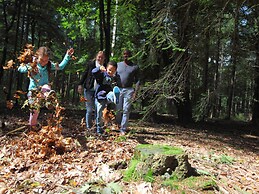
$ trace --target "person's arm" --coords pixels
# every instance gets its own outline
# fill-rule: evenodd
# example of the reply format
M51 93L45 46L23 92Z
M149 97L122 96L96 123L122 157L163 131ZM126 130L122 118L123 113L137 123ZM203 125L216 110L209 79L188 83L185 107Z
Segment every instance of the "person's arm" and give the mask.
M95 78L97 83L100 84L102 83L103 79L103 67L105 70L105 67L103 66L99 66L101 67L97 67L92 70L92 73L94 77Z
M140 87L140 78L139 74L140 76L139 67L137 67L135 75L135 79L134 77L135 81L135 90L133 94L132 99L135 100L137 96L138 91Z
M21 73L27 73L30 68L31 70L31 66L26 64L27 65L21 66L21 64L18 68L18 71Z
M56 64L52 63L52 69L57 70L63 70L66 66L71 58L72 54L73 56L74 50L75 49L71 48L67 50L67 52L62 61L60 64Z
M117 73L116 72L115 83L116 81L116 86L121 87L122 87L121 79L119 74Z

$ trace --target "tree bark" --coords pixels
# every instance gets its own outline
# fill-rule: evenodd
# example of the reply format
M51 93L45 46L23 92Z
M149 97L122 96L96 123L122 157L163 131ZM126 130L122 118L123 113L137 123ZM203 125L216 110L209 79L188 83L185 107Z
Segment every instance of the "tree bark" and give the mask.
M239 37L238 36L239 28L238 30L239 16L239 6L237 2L236 5L236 6L234 19L235 23L233 35L232 42L233 46L232 47L232 62L231 77L229 89L229 93L227 105L227 112L226 119L230 119L231 115L233 102L235 86L236 82L236 65L237 65L238 41Z
M105 29L105 49L106 61L108 62L110 57L111 49L111 39L110 24L111 12L110 14L111 10L111 0L107 0L107 12L106 16L107 14Z
M259 130L258 131L259 121L259 36L257 32L253 40L256 40L255 45L255 52L256 56L254 68L255 68L254 88L253 97L252 118L252 122L256 127L257 125L257 129L256 133L258 134ZM255 18L258 18L259 16L258 12L259 10L258 6L255 6L255 12L254 10ZM257 30L258 31L258 25L255 25L257 29L255 29L255 31ZM258 22L256 23L258 24Z
M104 7L104 2L103 0L99 0L99 18L100 22L99 26L100 34L100 50L103 50L104 46L104 40L103 36L104 37L103 33L104 29L104 24L105 26L104 21L105 16Z
M179 56L180 56L179 65L182 69L184 72L183 76L182 81L184 83L183 94L183 98L185 98L181 101L176 101L175 104L177 108L178 118L179 122L182 123L188 123L192 122L192 109L190 99L190 69L189 60L190 58L188 50L189 46L188 47L190 33L189 28L190 23L189 18L190 20L189 12L191 8L191 3L188 3L188 1L181 1L181 5L179 5L180 8L182 4L183 5L188 4L187 8L186 6L185 6L179 10L178 15L178 24L179 28L178 35L180 48L181 48L185 49L184 54L180 53Z
M221 17L219 21L219 26L217 31L216 33L217 41L216 60L216 64L214 76L214 84L213 88L216 93L213 110L212 117L219 117L220 109L220 101L218 93L218 86L220 83L220 75L219 70L221 66L220 56L221 54Z
M115 10L114 19L113 25L112 36L111 51L111 56L115 55L114 54L114 49L116 41L116 36L117 22L117 16L118 4L118 0L116 0Z
M259 37L257 34L257 41L255 45L256 55L255 67L256 71L255 80L254 92L253 101L252 120L252 123L257 126L259 126Z
M203 93L206 93L208 89L208 71L209 63L208 65L209 55L209 48L210 44L209 43L210 39L210 35L209 28L208 28L205 33L204 50L204 57L203 62L204 66L203 83Z
M16 59L19 54L18 49L19 30L20 24L21 8L22 2L20 1L18 2L17 11L17 17L16 30L14 49L14 54L15 54L14 56ZM21 90L22 86L22 79L23 75L19 73L16 72L16 76L17 88L15 89L20 90ZM17 98L15 104L18 105L18 100Z
M100 32L100 46L102 51L103 49L103 33L104 31L105 39L105 46L106 64L109 60L111 49L111 40L110 23L111 13L110 15L111 9L111 0L107 0L107 10L105 15L104 3L103 0L101 0L99 1L100 17L100 27L101 25Z
M7 50L9 41L9 37L8 36L9 32L13 26L16 15L17 6L18 4L18 0L16 0L14 4L14 9L13 14L11 18L10 23L8 23L8 18L6 10L7 6L7 2L3 1L3 9L5 32L4 44L3 53L1 64L5 64L6 59L7 55ZM10 70L10 74L9 76L10 78L8 86L7 100L9 100L11 99L11 95L13 79L13 69Z

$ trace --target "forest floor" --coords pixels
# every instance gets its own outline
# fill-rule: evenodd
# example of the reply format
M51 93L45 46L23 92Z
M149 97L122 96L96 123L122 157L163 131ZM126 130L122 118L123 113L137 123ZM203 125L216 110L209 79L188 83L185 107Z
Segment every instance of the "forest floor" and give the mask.
M142 123L135 119L130 121L130 133L121 137L117 131L110 131L108 137L99 137L92 131L85 132L82 122L84 111L76 111L66 110L62 122L62 128L58 128L55 133L45 126L46 113L42 111L39 118L43 125L41 130L37 132L30 131L26 126L29 113L23 110L1 110L0 112L0 151L0 194L5 193L114 193L133 193L137 194L154 193L227 193L231 194L240 193L259 193L259 136L252 133L256 130L247 123L223 121L195 124L183 126L176 123L164 124L160 122ZM206 188L180 183L170 187L163 186L162 182L158 180L151 183L139 180L127 182L123 178L123 172L133 155L134 147L139 144L163 144L180 147L188 154L189 161L192 167L202 174L211 178L217 185Z

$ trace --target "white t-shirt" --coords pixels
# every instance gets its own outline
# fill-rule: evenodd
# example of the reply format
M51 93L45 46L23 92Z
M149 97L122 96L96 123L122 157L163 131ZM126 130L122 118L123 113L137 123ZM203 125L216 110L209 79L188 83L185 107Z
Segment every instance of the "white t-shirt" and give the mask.
M95 66L98 67L100 67L101 66L97 60L95 62ZM94 91L96 89L97 85L96 79L94 82Z

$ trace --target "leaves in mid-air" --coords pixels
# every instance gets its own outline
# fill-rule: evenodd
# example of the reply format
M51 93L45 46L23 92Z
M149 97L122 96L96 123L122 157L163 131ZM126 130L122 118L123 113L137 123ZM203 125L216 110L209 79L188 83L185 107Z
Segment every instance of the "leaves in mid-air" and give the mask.
M3 69L6 70L10 69L14 69L14 64L16 63L12 60L9 60L6 65L7 66L3 66Z

